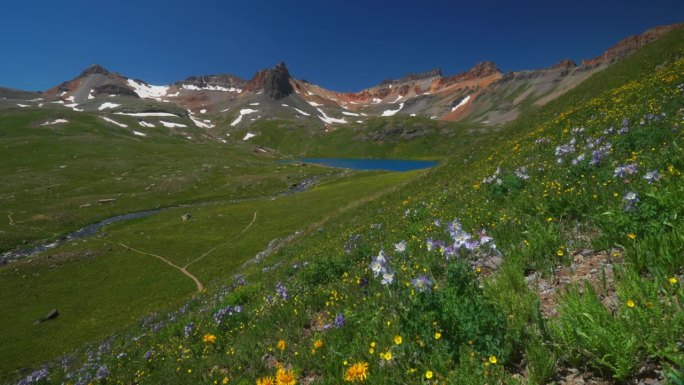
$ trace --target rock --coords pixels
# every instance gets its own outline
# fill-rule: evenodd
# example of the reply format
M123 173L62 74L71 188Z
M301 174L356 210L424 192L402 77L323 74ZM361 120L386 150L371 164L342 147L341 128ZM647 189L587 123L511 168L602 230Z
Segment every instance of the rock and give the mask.
M181 216L182 221L186 221L190 219L191 217L192 219L192 215L190 213L186 213Z
M276 99L281 99L293 93L294 89L290 83L291 78L288 70L283 62L281 62L272 69L265 69L257 72L251 80L247 83L246 88L249 91L263 90L266 95Z
M484 261L484 266L490 269L494 270L498 268L503 262L503 259L499 256L493 256L488 259Z
M35 321L34 320L34 324L38 324L57 318L59 315L59 313L57 309L52 309L42 318Z

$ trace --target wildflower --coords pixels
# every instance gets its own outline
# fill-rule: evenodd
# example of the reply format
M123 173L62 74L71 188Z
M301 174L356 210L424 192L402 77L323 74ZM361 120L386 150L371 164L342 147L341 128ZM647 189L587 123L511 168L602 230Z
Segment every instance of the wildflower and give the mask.
M345 325L345 321L344 316L340 313L338 313L335 318L335 326L336 328L340 328L344 326Z
M369 266L369 267L373 273L374 277L376 277L385 271L386 260L384 254L385 253L381 250L378 256L373 259Z
M644 175L643 179L647 180L648 183L651 184L660 180L662 177L658 172L657 170L653 170L648 172Z
M406 245L407 245L405 240L403 240L400 242L395 244L395 250L400 253L403 253L406 249Z
M289 300L289 296L287 288L282 282L278 282L276 285L276 294L285 301Z
M296 376L293 371L285 369L281 367L281 368L278 369L276 376L277 385L295 385L296 383Z
M430 287L432 286L432 283L427 276L423 275L420 276L412 280L412 284L417 291L421 292L430 291Z
M669 279L668 277L668 281L671 285L675 285L678 281L676 277L670 277Z
M110 376L110 372L107 366L105 365L101 365L98 369L95 376L98 381L102 381L109 377Z
M282 340L279 340L277 344L277 348L282 351L286 348L286 344L285 340L281 339Z
M393 281L394 276L394 272L390 270L387 270L382 273L382 277L381 284L384 285L388 285L392 283Z
M387 361L390 361L392 358L392 354L389 350L384 353L381 353L381 358L382 358Z
M429 370L425 372L425 378L427 379L431 379L433 376L434 375L432 371Z
M627 307L631 308L635 307L636 304L635 303L632 299L628 299L626 302Z
M634 233L630 233L626 235L628 236L627 237L632 240L636 239L637 237L638 236Z
M221 382L223 384L221 385L225 385L229 383L229 381L228 377L224 377Z
M434 337L437 341L438 340L441 338L442 334L439 332L435 332Z
M152 357L154 353L154 350L149 350L144 353L143 358L148 361L151 360Z
M525 166L524 166L517 168L515 171L515 175L519 178L523 180L528 180L531 178L530 177L527 172L527 170Z
M635 206L635 204L640 201L639 200L636 192L627 192L623 197L624 209L627 211L633 210Z
M216 339L216 336L212 334L208 333L203 336L203 342L206 343L215 343Z
M346 371L344 377L344 381L349 382L362 382L366 380L368 376L368 362L357 362L350 366Z
M275 379L273 377L269 376L265 377L264 377L257 379L256 384L257 385L276 385Z
M482 245L483 245L493 240L494 239L488 236L487 237L486 231L484 228L480 230L479 235L479 240Z
M185 338L189 337L192 333L194 329L194 325L195 326L193 322L190 322L190 323L184 326L184 332L183 330L184 336Z
M432 238L428 238L426 242L426 247L428 252L431 252L433 249L435 244Z
M638 171L638 167L636 163L633 163L622 166L618 166L614 171L614 177L619 177L621 178L627 175L631 175L637 172Z
M490 355L488 359L491 364L497 364L498 361L496 356L492 355Z
M234 306L228 306L218 310L214 315L215 322L220 325L224 319L225 318L241 312L242 310L242 306L237 305L239 306L232 307Z
M315 349L318 349L324 346L324 342L320 339L319 339L315 341L313 345Z
M403 339L402 336L398 335L396 335L393 340L396 345L398 345L402 344Z
M43 368L43 369L38 370L33 372L19 382L19 384L34 384L42 381L46 379L48 379L47 378L49 374L48 369Z
M560 248L556 251L556 255L560 257L562 257L564 255L564 251Z

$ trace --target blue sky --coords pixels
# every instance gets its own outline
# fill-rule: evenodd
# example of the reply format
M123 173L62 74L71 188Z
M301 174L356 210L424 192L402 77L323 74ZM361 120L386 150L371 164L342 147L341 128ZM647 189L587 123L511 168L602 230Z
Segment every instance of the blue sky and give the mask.
M113 71L154 84L165 84L194 75L228 72L248 79L259 69L285 61L293 76L336 90L355 91L377 84L381 80L440 67L446 75L461 72L484 60L492 60L504 71L541 68L567 58L578 61L596 56L621 39L654 26L684 21L684 0L562 1L468 1L292 0L265 1L193 0L122 0L107 2L91 0L7 0L0 9L0 86L31 90L43 90L74 77L87 66L98 63Z

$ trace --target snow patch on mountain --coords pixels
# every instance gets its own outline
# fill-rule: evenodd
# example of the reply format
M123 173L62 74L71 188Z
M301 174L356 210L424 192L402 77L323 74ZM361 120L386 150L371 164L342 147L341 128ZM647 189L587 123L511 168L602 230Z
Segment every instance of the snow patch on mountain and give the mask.
M297 108L293 108L300 114L306 116L310 116L310 114L301 110Z
M393 116L397 113L403 108L404 104L405 103L402 103L398 106L400 107L396 110L385 110L382 114L383 117Z
M248 132L245 136L244 135L243 141L245 141L251 138L256 136L257 135Z
M322 116L318 116L322 121L328 124L337 123L345 124L348 123L345 119L340 119L329 117L326 115L324 111L319 108L317 108L317 109Z
M134 130L133 133L134 135L143 137L147 136L147 134L137 131Z
M101 111L107 109L112 109L120 106L120 104L117 104L109 102L106 102L104 103L98 107L98 110Z
M154 124L147 122L141 120L141 121L138 122L140 126L148 128L154 128L155 126Z
M179 117L178 115L170 113L164 112L148 112L136 113L118 112L113 113L117 115L122 115L138 117Z
M56 120L46 122L40 125L43 126L47 126L59 124L68 123L68 120L64 119L54 119Z
M161 122L159 123L168 128L181 127L187 127L187 125L178 123L169 122L163 121L159 121Z
M318 103L311 101L306 102L309 103L311 106L316 107L322 106L323 105Z
M188 84L183 84L182 87L183 89L195 91L211 91L234 92L238 92L236 93L242 92L242 89L232 87L228 88L219 86L213 86L209 85L204 87L198 87L194 85Z
M360 114L351 112L343 111L342 110L342 114L349 116L356 116L354 117L362 116Z
M110 118L106 117L103 116L102 119L108 122L116 125L122 128L127 128L128 126L128 125L121 123L118 122Z
M239 124L241 122L244 115L252 114L253 113L258 112L258 110L255 110L247 108L248 109L242 109L240 110L240 114L231 124L231 126L235 126Z
M470 99L470 95L468 95L460 101L458 105L454 106L451 110L452 112L455 111L466 104Z
M142 98L147 98L154 99L161 102L161 97L166 95L168 91L169 87L167 86L159 86L149 85L135 81L131 79L128 79L128 85L132 87L137 95Z

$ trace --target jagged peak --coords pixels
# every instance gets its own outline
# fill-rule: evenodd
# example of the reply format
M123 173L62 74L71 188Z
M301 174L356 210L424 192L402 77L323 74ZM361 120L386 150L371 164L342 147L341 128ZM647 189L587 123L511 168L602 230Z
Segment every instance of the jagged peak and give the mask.
M494 62L490 61L485 61L475 64L469 71L468 69L467 73L476 77L483 77L491 75L497 73L501 73L501 72Z
M280 61L274 68L269 68L258 71L248 83L246 87L249 90L254 90L263 89L265 94L276 99L281 99L293 93L294 90L290 82L291 78L290 74L284 62Z
M400 83L419 80L432 78L437 77L442 77L442 73L441 68L438 67L431 70L420 73L409 73L399 79L387 79L380 82L380 85L384 85Z
M93 64L88 68L82 71L80 75L82 77L93 74L99 74L106 75L110 74L110 71L109 71L100 65L98 64Z

